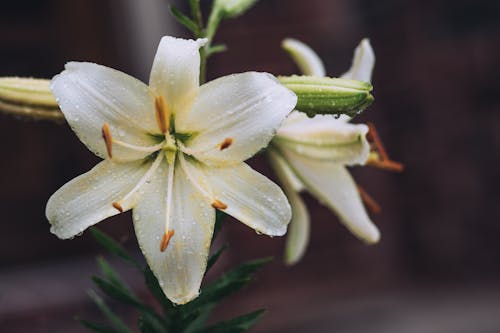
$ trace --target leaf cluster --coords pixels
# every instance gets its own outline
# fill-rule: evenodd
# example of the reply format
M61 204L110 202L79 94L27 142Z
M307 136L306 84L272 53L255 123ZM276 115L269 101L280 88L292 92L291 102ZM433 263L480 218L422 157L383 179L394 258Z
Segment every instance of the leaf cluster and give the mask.
M232 333L245 332L255 325L265 311L259 310L210 325L206 325L212 311L216 305L229 296L239 291L250 283L256 271L271 260L270 258L260 259L247 262L223 274L212 282L202 288L200 296L191 302L184 305L176 305L169 301L163 292L158 281L149 267L144 266L133 257L116 241L94 227L91 231L95 240L110 253L122 259L140 271L144 278L144 282L149 292L160 305L155 308L139 298L106 259L98 256L97 261L101 271L101 276L93 276L92 280L100 293L89 291L89 295L103 315L108 320L106 324L99 323L83 319L78 319L82 325L92 331L102 333L134 333L133 329L128 326L125 320L108 305L107 300L112 300L132 308L138 313L137 327L141 333ZM215 264L228 245L224 245L213 253L208 260L207 271ZM217 214L216 227L216 233L220 228L224 214ZM156 308L161 308L160 312Z

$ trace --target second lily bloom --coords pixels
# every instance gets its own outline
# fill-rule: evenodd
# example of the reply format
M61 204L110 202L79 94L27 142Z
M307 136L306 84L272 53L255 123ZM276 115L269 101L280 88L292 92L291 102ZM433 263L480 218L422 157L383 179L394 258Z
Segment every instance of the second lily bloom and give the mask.
M292 205L292 221L289 228L285 253L285 261L289 264L295 263L304 255L309 239L310 217L299 192L307 190L336 213L343 224L355 235L367 243L376 243L380 237L379 231L366 212L358 187L347 170L347 166L367 164L370 157L370 144L367 140L368 126L361 124L350 124L350 116L318 115L311 118L295 110L286 120L273 140L269 152L271 162ZM287 50L305 75L320 77L326 76L323 63L312 49L297 40L287 39L282 45ZM366 38L360 43L355 52L351 68L341 78L370 82L375 60L374 54L369 42Z

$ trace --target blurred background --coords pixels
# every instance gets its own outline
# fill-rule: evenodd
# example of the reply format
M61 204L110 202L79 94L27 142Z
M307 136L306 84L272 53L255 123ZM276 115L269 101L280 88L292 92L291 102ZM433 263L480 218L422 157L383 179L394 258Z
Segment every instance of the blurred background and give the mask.
M282 265L284 239L269 239L234 221L225 224L222 236L231 246L213 273L218 273L247 259L272 255L276 258L249 288L224 303L216 312L213 321L264 307L269 311L253 332L280 332L390 333L394 332L485 333L500 332L500 208L500 175L497 164L500 150L500 65L500 2L492 0L399 1L395 0L263 0L242 18L223 23L215 40L226 43L230 50L209 60L209 78L250 70L284 74L297 73L295 65L280 48L281 39L294 36L312 46L325 61L330 76L341 75L350 65L353 50L361 39L369 36L377 57L373 80L376 101L356 122L374 121L392 158L403 162L407 169L400 175L366 167L352 169L356 179L383 207L382 213L372 217L383 233L380 244L367 247L351 235L330 211L310 196L304 195L313 217L311 241L306 257L292 268ZM85 292L91 287L90 276L99 272L93 258L102 251L88 233L71 241L61 241L51 234L44 213L47 198L67 181L91 168L98 160L78 140L68 127L45 122L21 121L0 113L2 161L0 165L0 206L3 218L0 239L0 326L4 332L86 332L73 317L101 318ZM147 81L152 60L161 35L190 36L169 17L166 0L22 0L3 2L0 14L0 76L16 75L49 78L61 71L68 60L85 60L111 66ZM129 213L98 224L133 251L138 252ZM139 293L143 293L140 277L120 262L116 263ZM250 164L273 178L271 170L262 156L257 156ZM185 1L179 0L173 3L186 9Z

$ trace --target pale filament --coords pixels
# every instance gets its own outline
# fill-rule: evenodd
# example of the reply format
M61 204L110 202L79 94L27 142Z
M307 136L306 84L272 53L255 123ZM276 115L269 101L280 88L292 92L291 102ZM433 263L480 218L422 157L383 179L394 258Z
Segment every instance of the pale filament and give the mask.
M132 144L117 140L112 136L109 125L105 122L102 128L102 135L105 142L107 151L110 158L112 158L112 145L116 145L136 151L149 153L153 153L163 148L166 141L167 140L163 140L163 141L155 145L151 146L141 146Z
M140 146L127 143L113 138L112 143L125 148L129 148L129 149L142 152L146 152L153 153L163 148L164 143L165 145L165 140L161 142L158 144L151 146Z
M178 143L179 149L186 154L190 155L194 155L202 153L206 151L206 149L194 149L187 147L181 142ZM214 147L215 148L221 151L222 151L228 148L233 145L235 139L228 137Z
M123 198L118 201L113 203L113 207L114 207L120 211L123 211L121 203L125 202L127 200L138 191L141 187L143 185L148 181L149 181L153 174L158 168L163 159L164 155L163 153L159 153L155 160L154 161L151 166L141 179L138 182L131 191L126 194Z
M207 189L200 185L196 180L196 178L191 171L189 165L188 167L187 162L182 153L180 154L179 155L179 161L181 162L181 166L189 180L203 196L209 200L212 205L215 202L220 202L220 201L216 199L213 193L212 189L209 188ZM208 183L207 186L208 188Z

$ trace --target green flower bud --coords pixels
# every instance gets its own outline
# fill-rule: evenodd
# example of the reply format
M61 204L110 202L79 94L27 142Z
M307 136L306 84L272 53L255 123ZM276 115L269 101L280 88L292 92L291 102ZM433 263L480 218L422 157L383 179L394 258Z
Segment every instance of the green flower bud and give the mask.
M217 7L223 12L224 18L234 18L243 14L254 5L259 0L216 0L215 5Z
M279 81L298 96L298 100L296 109L307 114L311 117L317 114L334 114L338 115L345 114L351 117L359 113L369 106L375 100L370 93L372 89L372 85L366 82L344 79L323 77L307 76L290 76L288 77L279 77Z

